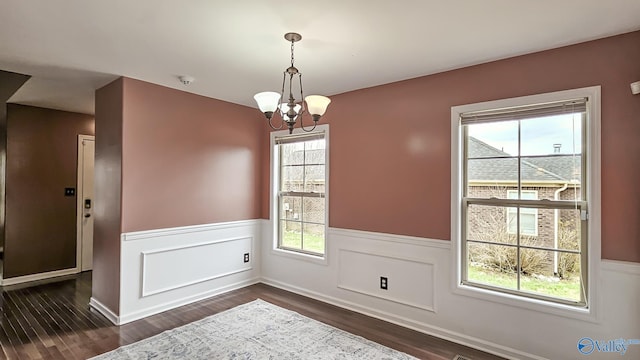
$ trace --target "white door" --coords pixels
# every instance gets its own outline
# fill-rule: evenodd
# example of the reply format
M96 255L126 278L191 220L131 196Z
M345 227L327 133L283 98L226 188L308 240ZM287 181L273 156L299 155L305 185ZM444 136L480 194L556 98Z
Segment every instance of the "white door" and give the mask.
M93 215L94 201L93 195L94 185L94 165L95 137L86 135L79 135L78 142L78 191L77 195L78 201L78 249L77 253L78 257L78 267L80 271L92 270L93 250L93 235L94 219Z

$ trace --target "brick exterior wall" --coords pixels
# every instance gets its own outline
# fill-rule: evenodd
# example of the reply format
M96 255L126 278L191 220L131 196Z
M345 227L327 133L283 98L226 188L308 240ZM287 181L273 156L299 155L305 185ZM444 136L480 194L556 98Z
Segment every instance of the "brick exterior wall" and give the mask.
M516 244L516 235L507 233L507 208L489 206L470 205L468 211L467 225L468 239ZM537 235L521 235L521 244L550 248L554 249L555 235L555 209L537 209ZM494 197L503 199L507 198L507 191L518 189L514 186L468 186L468 197L477 198L489 198ZM523 186L522 190L535 190L539 200L543 199L554 200L555 192L563 187L562 183L554 187L544 186ZM558 222L568 224L576 222L577 210L559 210ZM573 200L576 196L580 200L580 187L570 187L559 193L559 200ZM548 252L545 256L543 274L552 276L554 272L553 261L553 252ZM560 230L565 232L571 230Z

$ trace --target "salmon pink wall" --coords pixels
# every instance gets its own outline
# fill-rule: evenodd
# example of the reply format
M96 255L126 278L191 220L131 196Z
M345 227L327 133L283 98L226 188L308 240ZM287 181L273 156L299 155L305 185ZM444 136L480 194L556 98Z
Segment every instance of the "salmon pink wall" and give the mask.
M136 80L124 78L122 206L122 232L126 232L260 218L261 168L260 162L261 142L267 134L257 112L253 109Z
M631 95L629 83L640 80L640 31L627 34L469 67L409 80L332 96L332 102L323 120L331 126L330 173L330 205L329 226L334 227L416 236L446 240L450 240L450 108L458 105L598 85L602 88L602 257L608 259L640 262L640 165L640 96ZM268 186L264 186L262 216L268 219ZM263 173L264 180L269 178L268 170Z

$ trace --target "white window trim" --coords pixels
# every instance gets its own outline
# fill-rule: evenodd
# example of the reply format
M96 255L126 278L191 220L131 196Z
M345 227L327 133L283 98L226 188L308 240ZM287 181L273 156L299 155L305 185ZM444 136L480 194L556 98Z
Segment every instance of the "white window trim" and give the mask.
M520 210L521 214L534 215L534 234L528 234L521 231L521 235L534 236L538 236L538 209L536 208L526 209L528 208L521 208ZM517 214L516 208L507 208L507 213L506 217L507 225L506 223L507 229L508 234L515 234L518 232L512 232L509 227L510 223L509 221L512 210ZM535 198L538 199L538 190L519 190L522 192L535 193ZM518 190L507 190L507 199L513 199L508 195L511 193L518 193Z
M451 107L451 203L452 281L452 291L456 294L560 316L592 322L600 322L600 297L598 283L600 276L601 244L601 129L600 86L589 87L507 99ZM586 175L587 194L589 201L588 244L588 285L589 289L588 308L582 308L504 293L461 284L461 256L462 246L461 242L462 196L462 151L460 114L468 112L513 107L577 98L588 97L588 114L586 132L587 145L585 151L589 163Z
M323 265L328 265L329 241L329 218L328 214L329 208L329 153L330 149L329 124L317 125L314 131L309 133L303 131L299 128L294 129L292 135L299 135L323 132L326 144L325 157L325 225L325 247L323 255L312 255L291 250L278 248L278 190L279 182L278 175L274 167L275 162L278 155L275 150L275 138L290 134L288 130L274 131L270 133L270 199L271 245L271 250L272 254L311 262Z

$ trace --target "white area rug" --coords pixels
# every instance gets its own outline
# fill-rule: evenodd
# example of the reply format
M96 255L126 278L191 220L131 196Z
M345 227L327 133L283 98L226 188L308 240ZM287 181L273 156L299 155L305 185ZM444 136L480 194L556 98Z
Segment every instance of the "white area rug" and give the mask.
M117 349L93 358L93 360L130 359L277 359L375 359L417 359L411 356L306 317L258 299L206 318Z

